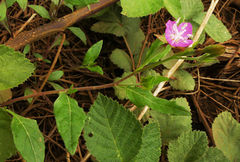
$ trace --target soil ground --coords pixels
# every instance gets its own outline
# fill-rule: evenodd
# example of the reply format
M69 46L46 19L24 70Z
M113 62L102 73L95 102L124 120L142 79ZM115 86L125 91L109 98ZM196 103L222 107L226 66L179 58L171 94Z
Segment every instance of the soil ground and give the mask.
M197 85L194 91L190 92L176 91L172 89L167 85L168 88L158 95L163 98L186 97L190 104L193 116L193 129L206 131L209 137L209 141L210 145L214 145L211 134L211 125L215 117L222 111L230 111L236 120L240 121L239 111L240 93L240 32L240 5L238 0L220 0L215 10L215 14L226 26L232 35L232 39L221 44L227 48L225 54L219 57L220 62L212 66L201 68L194 68L190 71L194 77ZM72 84L75 87L85 87L95 85L101 85L112 82L115 77L121 76L122 71L109 61L109 56L112 50L116 48L127 49L122 39L112 35L95 33L89 30L90 26L97 20L91 19L85 19L73 25L78 26L86 33L88 45L84 45L78 38L68 31L65 31L66 39L70 42L70 46L64 46L61 51L57 64L55 65L54 70L60 70L64 71L64 77L56 82L63 87L68 89ZM57 129L53 113L53 104L58 94L54 95L48 95L37 97L31 105L25 100L8 105L10 109L19 114L29 118L36 119L45 138L46 154L46 162L57 161L66 161L66 150ZM51 64L48 64L34 57L32 53L40 53L45 58L53 61L57 53L58 47L49 50L50 45L54 42L56 36L63 33L58 33L31 43L31 51L27 56L37 67L34 75L23 84L16 88L12 89L13 95L13 99L24 95L24 90L28 87L38 92L50 68ZM149 25L149 17L142 18L142 28L145 34L149 33L148 47L155 38L153 34L164 34L165 24L171 17L164 9L154 15L151 15L151 20ZM103 49L97 61L104 71L104 75L100 75L84 69L75 68L82 64L83 57L88 48L94 43L103 39L104 43ZM23 12L16 3L8 11L9 25L12 33L16 33L31 16L34 12L30 8ZM87 112L99 92L116 99L113 88L109 88L99 90L83 91L70 95L77 100L80 106ZM78 148L77 153L71 157L71 161L94 161L94 157L88 157L88 153L84 141L81 136ZM37 15L26 27L24 30L30 30L44 24L49 23L49 20L43 19ZM0 43L4 44L11 36L6 29L0 26ZM57 17L61 17L72 12L67 7L60 7ZM36 0L30 4L37 4L49 8L50 1L45 0L40 2ZM202 46L217 43L208 37ZM41 91L53 90L53 87L47 83ZM10 162L23 160L18 155L8 160ZM210 0L204 0L205 10L210 6ZM128 101L118 101L128 107L132 107ZM163 67L159 66L155 70L161 72Z

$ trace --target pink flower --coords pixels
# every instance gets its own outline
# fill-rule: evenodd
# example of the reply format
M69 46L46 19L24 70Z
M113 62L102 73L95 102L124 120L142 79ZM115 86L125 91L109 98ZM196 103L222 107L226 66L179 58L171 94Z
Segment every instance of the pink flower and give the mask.
M176 21L173 21L169 20L166 24L165 36L167 41L171 46L176 47L187 47L193 43L194 42L190 39L192 36L192 27L191 23L182 23L179 25L178 25L180 18Z

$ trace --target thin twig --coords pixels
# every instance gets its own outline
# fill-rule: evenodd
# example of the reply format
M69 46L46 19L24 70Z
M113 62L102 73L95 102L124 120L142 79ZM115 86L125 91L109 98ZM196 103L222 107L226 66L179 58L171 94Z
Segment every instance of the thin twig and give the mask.
M67 162L71 162L70 157L70 153L68 151L66 154L66 158Z
M41 92L47 82L49 77L53 70L57 62L59 56L61 52L61 50L63 46L64 41L65 41L66 36L64 33L59 47L55 57L51 66L41 86L39 90L39 92ZM24 111L20 114L24 116L26 113L30 111L33 104L36 100L37 100L38 96L34 98L31 103L28 107L28 108L24 110Z
M89 152L88 152L81 161L82 162L86 162L91 155Z
M133 54L129 45L125 36L123 36L124 41L129 52L130 58L131 58L132 66L133 71L135 71L136 67L135 69L135 62L133 56Z
M203 21L197 31L193 39L193 44L189 46L191 47L195 42L197 42L207 23L215 8L219 0L212 0L211 4L208 10L204 19L203 20ZM166 77L170 78L181 65L184 61L183 59L179 59L175 65L170 69ZM158 85L158 86L156 90L154 91L153 95L156 96L157 96L159 92L160 92L164 85L165 85L166 81L162 82ZM138 121L139 119L140 121L149 108L147 105L146 105L138 117Z
M137 68L140 66L142 58L143 53L147 43L149 36L151 32L151 25L152 19L152 15L149 15L148 26L148 31L143 44L141 51L139 55L139 60L138 61Z
M15 32L14 37L16 37L19 33L23 31L24 29L32 20L37 14L35 12L22 26L19 30Z

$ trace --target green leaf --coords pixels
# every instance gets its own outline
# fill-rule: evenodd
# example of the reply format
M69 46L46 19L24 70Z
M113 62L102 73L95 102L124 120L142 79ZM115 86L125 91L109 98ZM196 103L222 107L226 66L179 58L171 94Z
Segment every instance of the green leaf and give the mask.
M129 18L125 16L123 16L122 19L125 29L126 32L125 37L130 49L132 54L135 56L139 55L139 54L141 50L143 41L145 40L145 36L143 32L140 27L141 20L139 19L141 18Z
M86 45L87 44L86 40L87 41L85 34L81 29L82 28L74 27L68 27L68 28L72 33L73 31L73 35L74 33L81 41L82 39L82 42Z
M180 3L182 7L181 6L181 10L182 16L180 17L184 17L183 18L188 20L194 17L199 13L203 12L204 11L204 7L202 1L200 0L180 0Z
M231 113L226 111L218 115L218 116L214 121L212 127L213 134L214 140L216 144L216 147L221 150L228 159L232 162L240 161L240 155L239 157L240 147L240 124L232 117Z
M48 81L52 81L59 80L64 74L64 72L62 71L57 70L57 71L52 72L49 77L48 80Z
M94 64L94 62L97 58L99 55L102 48L103 42L102 40L98 42L91 46L88 50L85 56L83 61L83 65L89 65Z
M3 90L0 90L0 104L1 104L5 102L12 98L12 93L11 89L7 89Z
M180 0L163 0L164 4L165 7L172 16L176 19L177 19L182 16L181 13L181 5Z
M135 157L138 152L140 148L141 142L142 131L140 122L136 120L135 116L131 112L127 110L121 105L109 98L99 94L93 105L92 105L88 114L88 119L84 128L84 139L85 137L87 147L90 152L98 161L109 162L116 161L114 162L122 161L126 162L130 161Z
M51 0L52 3L56 6L60 5L59 4L59 0Z
M73 13L74 10L74 6L71 4L65 1L63 1L63 3L66 7L70 8Z
M11 117L2 109L4 108L0 108L0 142L0 161L3 162L7 159L9 158L16 153L16 149L13 141L13 137L10 125L11 125Z
M47 82L56 90L65 89L63 87L56 83L52 82Z
M136 76L132 76L127 79L121 82L118 86L114 86L115 94L119 99L124 100L122 99L127 99L126 90L127 86L135 86L137 83L136 84L137 80ZM115 78L114 81L115 82L125 77L131 73L124 72L126 73L123 73L122 77L121 78L119 77Z
M188 116L190 115L189 111L184 108L184 107L177 105L175 101L169 101L165 99L160 98L153 96L151 92L147 90L142 89L138 87L127 87L127 96L131 102L133 102L136 106L141 107L145 106L146 105L150 107L150 108L165 114L179 115L182 116Z
M101 67L97 65L89 65L91 66L87 66L88 70L93 71L91 72L96 72L102 75L104 74L104 73Z
M43 6L37 5L29 5L27 6L31 8L35 11L42 17L50 20L51 18L48 12Z
M17 0L6 0L6 2L7 8L11 7Z
M6 2L4 0L0 2L0 21L2 21L6 18L7 8Z
M221 21L216 18L216 16L212 14L205 28L205 30L209 36L215 40L217 42L223 42L228 40L232 37L228 30ZM206 13L204 12L205 13L200 13L196 16L193 17L193 21L197 22L195 23L201 24L203 19L204 18Z
M22 83L30 77L35 69L34 65L27 59L26 59L22 53L15 51L12 49L4 45L0 45L0 77L0 90L2 90L12 88L17 86Z
M170 80L166 77L165 77L158 75L160 76L150 76L144 77L141 81L141 83L146 89L151 90L155 87L154 86L158 85L160 82Z
M122 14L127 16L130 17L141 17L156 13L158 11L163 7L163 1L161 0L153 0L149 1L143 0L121 0L121 5L123 9Z
M99 2L99 0L63 0L67 2L67 3L71 3L70 4L79 6L83 7L93 3Z
M113 49L111 56L110 54L110 59L113 63L119 67L119 68L124 69L125 72L131 72L132 70L132 65L131 60L128 54L124 51L120 49L115 49L114 51Z
M42 134L39 129L38 126L37 122L35 120L22 117L9 110L7 110L13 117L11 124L11 126L14 142L17 149L25 160L31 162L42 162L44 161L45 151L44 139Z
M157 39L157 40L154 41L151 46L149 50L148 50L144 60L144 64L143 62L142 67L149 64L149 63L153 63L157 62L162 58L168 54L171 50L171 46L169 45L165 46L167 47L161 46L163 45L163 41L162 43L161 41Z
M60 35L58 35L53 43L50 48L51 49L56 46L60 45L62 40L62 36ZM70 44L66 39L63 44L63 46L68 46Z
M197 31L200 26L200 25L195 22L191 21L188 21L192 24L193 30L193 37L195 35ZM205 36L206 34L204 29L202 33L203 34L201 34L199 39L198 40L199 43L202 44L203 44L205 40Z
M194 90L195 86L195 81L192 76L191 74L184 70L178 70L174 73L173 77L175 78L169 81L171 82L169 82L171 86L175 89L185 91L183 90L189 91ZM168 72L164 70L164 75Z
M28 88L26 88L24 92L24 96L30 95L34 93L32 89ZM30 103L31 103L33 98L29 98L26 100Z
M229 162L229 161L219 149L211 147L212 148L208 148L204 155L198 160L196 161L199 162Z
M142 144L140 149L135 159L136 162L158 162L161 154L161 145L162 147L161 140L161 136L159 126L157 123L150 123L143 128L142 140Z
M92 31L102 33L113 34L119 37L122 36L124 36L125 32L123 26L122 28L121 24L114 22L105 22L101 21L96 23L91 27L91 29Z
M64 93L60 93L59 97L57 99L54 103L54 113L58 130L62 138L67 149L71 154L72 155L74 155L78 144L79 135L80 137L85 122L86 116L82 108L79 107L77 101L66 94Z
M200 159L206 151L208 147L208 142L207 137L205 132L197 131L189 131L181 134L181 136L176 140L169 143L168 156L169 162L192 162Z
M28 44L24 47L23 54L25 55L30 52L30 48L31 48L29 44Z
M27 6L28 2L28 0L16 0L19 5L23 11L24 10L25 10Z
M124 36L127 43L130 49L132 54L135 55L139 54L141 50L142 44L145 38L145 36L140 27L141 22L140 18L130 18L123 15L120 15L121 8L119 7L111 7L108 12L97 18L102 21L100 21L93 25L91 29L92 30L96 32L113 34L117 36Z
M171 69L176 63L178 60L179 59L173 59L163 62L163 64L167 69ZM165 56L160 60L164 60L169 58L173 56L174 56L174 54L172 50Z
M175 140L184 132L186 132L192 130L191 122L192 124L191 116L177 116L166 114L161 113L155 110L150 110L150 114L152 117L154 121L157 120L160 126L162 140L163 144L168 145L169 142L173 140ZM177 98L171 100L176 101L176 104L183 107L190 112L190 107L186 99L187 98Z

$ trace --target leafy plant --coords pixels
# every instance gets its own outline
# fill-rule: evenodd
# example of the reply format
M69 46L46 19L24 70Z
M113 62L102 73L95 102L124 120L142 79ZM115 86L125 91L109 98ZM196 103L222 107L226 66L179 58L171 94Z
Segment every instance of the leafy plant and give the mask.
M224 52L224 47L219 45L212 45L202 48L196 48L198 43L203 43L205 39L205 32L217 42L223 42L231 38L231 35L223 24L216 16L212 15L201 36L199 42L193 42L192 37L196 32L205 16L204 7L201 0L153 0L149 1L139 0L121 0L119 4L109 7L93 17L98 20L90 29L95 32L114 35L124 41L128 51L117 48L110 52L110 60L125 72L114 78L113 86L116 96L121 100L125 99L136 106L137 111L141 111L146 106L150 107L149 116L145 116L145 122L137 120L137 113L130 111L116 101L99 93L97 97L86 116L84 109L78 106L77 100L69 96L81 88L71 87L65 90L61 85L52 81L58 81L64 75L63 71L57 70L52 72L48 79L48 83L56 90L50 93L62 91L53 104L53 111L58 131L68 152L74 156L82 132L88 151L99 161L134 161L138 162L150 161L157 162L163 153L170 162L203 162L240 161L238 154L239 153L240 131L239 123L233 118L229 112L223 112L216 118L213 124L213 136L217 147L208 147L208 142L206 134L200 131L192 131L191 109L186 98L164 99L151 93L161 82L168 81L173 89L192 91L195 87L195 81L190 73L185 69L200 66L205 66L217 62L216 58ZM5 160L18 152L26 161L35 162L43 162L45 157L45 150L44 139L36 120L23 117L6 108L0 108L0 162ZM0 103L2 104L12 97L10 89L16 87L28 79L34 71L36 67L24 56L30 52L30 45L25 46L22 54L4 45L0 45ZM51 20L55 18L54 14L63 3L71 9L87 6L88 12L92 12L89 5L99 1L95 0L66 0L62 3L58 0L52 0L50 11L39 5L29 5L27 0L2 0L0 4L0 20L7 28L7 8L17 2L24 11L28 6L37 12L41 17ZM153 41L149 48L145 48L147 41L141 27L141 17L156 13L164 7L177 21L168 21L165 35L159 36L160 40ZM103 40L99 40L88 49L83 59L80 68L86 68L91 71L103 75L104 71L96 62L103 47ZM79 27L68 27L68 29L86 45L87 41L85 34ZM180 59L186 60L170 79L167 73L176 63ZM26 96L33 97L35 91L27 87L24 94L30 104L33 98L27 98ZM58 35L53 43L49 45L48 51L60 44L62 37ZM191 42L178 52L174 52L180 41ZM33 53L38 61L51 62L38 53ZM166 68L160 73L152 69L161 64ZM69 45L69 42L65 40L63 45ZM188 46L193 43L193 47Z
M93 72L96 72L100 74L103 74L103 71L101 67L97 65L95 65L95 61L99 55L103 44L103 41L100 41L96 43L90 47L86 53L86 54L84 58L83 63L81 67L85 68L89 68L87 69Z
M0 79L0 90L4 90L6 89L15 87L27 80L32 74L35 69L34 65L27 59L25 57L22 53L15 51L12 49L3 45L0 45L0 66L2 67L0 70L0 75L2 79Z

